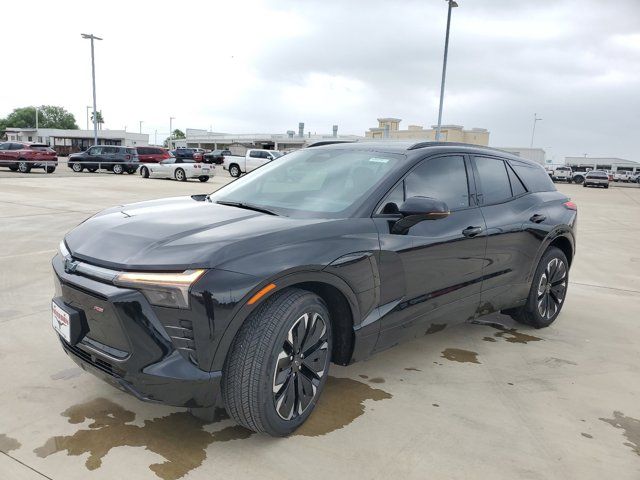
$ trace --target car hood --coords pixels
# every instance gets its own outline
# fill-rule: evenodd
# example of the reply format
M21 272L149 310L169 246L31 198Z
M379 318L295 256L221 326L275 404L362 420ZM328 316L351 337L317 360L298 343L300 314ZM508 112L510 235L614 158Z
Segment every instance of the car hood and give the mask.
M310 238L317 238L324 223L341 221L325 219L298 219L261 213L236 207L220 205L206 200L188 197L179 197L115 207L101 212L82 223L64 238L68 248L74 257L104 267L129 270L173 270L195 268L213 268L218 267L237 258L273 248L281 248L293 238L298 242L304 242Z

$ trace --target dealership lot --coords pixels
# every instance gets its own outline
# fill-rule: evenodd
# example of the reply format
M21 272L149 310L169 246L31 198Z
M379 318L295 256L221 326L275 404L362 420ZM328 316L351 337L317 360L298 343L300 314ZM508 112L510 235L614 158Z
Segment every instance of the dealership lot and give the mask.
M0 478L196 478L325 478L330 476L353 478L598 478L637 479L640 475L640 321L640 250L636 247L640 229L640 188L587 189L577 185L557 185L579 205L578 248L564 311L550 328L538 331L516 325L508 318L500 315L482 318L483 323L431 331L428 335L346 368L333 366L327 388L309 422L291 438L275 439L247 432L222 416L207 425L179 409L142 403L79 369L63 352L50 327L50 300L53 292L50 259L65 232L104 207L148 199L208 192L231 180L224 171L208 183L141 179L138 175L74 174L62 164L55 175L0 173L0 318L1 402L0 437Z

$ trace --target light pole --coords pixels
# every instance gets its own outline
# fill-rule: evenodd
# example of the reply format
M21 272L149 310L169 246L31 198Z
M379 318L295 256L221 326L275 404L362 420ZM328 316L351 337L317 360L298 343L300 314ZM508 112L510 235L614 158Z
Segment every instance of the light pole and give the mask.
M449 37L450 27L452 8L459 7L455 0L446 0L448 4L448 9L445 42L444 52L442 73L440 95L439 105L438 120L435 140L439 141L441 137L441 126L443 106L445 82L446 78L446 71L448 52Z
M36 137L38 133L38 129L39 119L38 120L39 114L39 108L37 107L35 107L35 119Z
M94 55L94 40L102 40L102 38L97 37L92 34L81 34L83 39L90 39L91 43L91 53L92 75L93 97L93 114L94 136L94 145L98 145L97 124L96 98L95 68Z
M539 117L538 118L537 113L534 113L534 117L532 131L531 139L530 148L533 148L534 139L536 124L539 121L543 119Z
M86 106L86 130L89 130L89 112L92 107L90 106Z
M141 135L142 131L142 125L143 121L141 119L139 122L139 132Z
M176 118L174 117L170 117L170 124L169 135L168 148L171 149L171 142L173 130L172 129L172 121Z

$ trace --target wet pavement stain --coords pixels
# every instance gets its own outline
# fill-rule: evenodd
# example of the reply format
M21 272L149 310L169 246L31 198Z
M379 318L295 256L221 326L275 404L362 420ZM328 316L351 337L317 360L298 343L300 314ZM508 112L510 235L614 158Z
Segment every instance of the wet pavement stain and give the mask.
M583 433L585 432L581 433L582 436L586 438L592 439L593 437L593 436L587 433Z
M368 379L370 383L374 383L378 384L385 383L385 381L383 378L379 377L375 377L375 378Z
M482 340L489 342L496 342L497 340L493 337L484 336Z
M613 418L609 419L604 418L600 418L600 420L609 424L618 429L622 429L624 430L623 434L628 441L623 444L629 447L640 457L640 420L630 417L625 416L622 412L614 411L613 414Z
M425 335L428 335L437 333L445 329L447 325L445 324L431 324L427 330L426 329Z
M487 322L479 320L475 320L470 323L490 327L500 331L492 336L499 338L504 338L507 342L525 344L536 341L543 341L542 338L520 332L514 328L508 328L503 325L496 322ZM494 340L488 340L492 337L484 337L483 340L488 341L496 341Z
M441 405L434 403L431 405L434 407L438 407Z
M408 371L415 371L419 372L423 371L419 369L414 367L408 367L403 370Z
M553 368L557 368L564 365L573 365L573 366L577 365L577 363L569 360L553 357L548 357L543 360L544 364L548 366Z
M361 374L360 373L359 377L364 379L368 379L369 377L367 375Z
M6 453L13 450L16 450L22 446L16 439L9 437L5 434L0 434L0 451Z
M392 395L385 391L371 386L359 381L348 378L329 377L315 409L307 420L293 435L313 437L324 435L345 427L364 414L365 410L364 402L368 400L379 401L390 399Z
M454 361L464 363L471 363L480 364L477 358L477 353L471 351L453 348L448 348L442 351L441 357L451 361Z
M113 448L124 446L143 447L165 458L166 462L153 464L148 467L162 480L176 480L202 464L207 457L206 447L215 442L224 442L247 438L254 433L239 426L230 426L214 432L204 430L206 423L187 412L172 413L167 416L146 420L143 426L134 425L135 413L127 410L112 401L103 398L99 398L88 402L73 406L62 413L72 425L91 421L87 429L82 429L69 436L58 436L50 438L45 444L33 451L40 457L44 458L57 452L66 451L68 455L77 456L90 453L85 465L90 471L99 468L105 455ZM221 412L217 421L226 418L226 414Z
M84 371L80 368L76 367L75 368L71 368L60 371L50 376L51 380L64 380L73 378L78 376Z

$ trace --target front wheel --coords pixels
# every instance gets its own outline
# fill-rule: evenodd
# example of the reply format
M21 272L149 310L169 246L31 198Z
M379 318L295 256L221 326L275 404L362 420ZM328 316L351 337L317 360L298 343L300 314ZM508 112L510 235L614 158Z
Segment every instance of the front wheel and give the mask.
M124 168L122 164L114 164L112 169L114 174L121 174L124 172Z
M304 423L313 410L326 382L331 354L332 339L330 318L326 304L320 297L311 292L294 288L290 288L277 293L263 302L249 317L238 333L232 344L223 370L222 391L227 413L242 426L257 432L265 432L273 436L287 436Z
M186 181L187 179L186 175L183 169L179 168L178 168L175 173L175 179L179 181Z
M71 168L74 172L78 173L82 172L83 168L82 164L78 163L73 163Z
M51 174L55 172L56 168L55 166L47 166L46 168L45 166L45 171L47 174Z
M144 178L149 178L149 169L148 171L147 167L142 167L140 170L140 175Z
M527 302L524 306L507 312L515 321L538 328L543 328L549 326L555 321L563 306L568 286L568 277L569 269L567 259L563 251L556 247L550 247L541 258L535 273Z
M31 166L27 161L21 160L18 164L18 168L17 168L20 173L29 173L31 170Z
M205 183L203 182L207 182L209 180L209 176L203 176L205 175L198 177L199 181Z
M234 164L231 164L229 168L229 172L232 177L236 178L240 177L241 173L241 171L238 165Z

